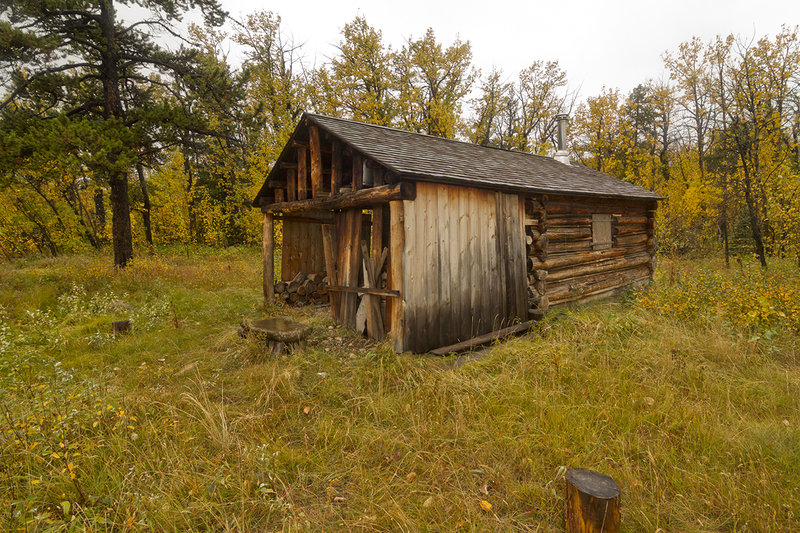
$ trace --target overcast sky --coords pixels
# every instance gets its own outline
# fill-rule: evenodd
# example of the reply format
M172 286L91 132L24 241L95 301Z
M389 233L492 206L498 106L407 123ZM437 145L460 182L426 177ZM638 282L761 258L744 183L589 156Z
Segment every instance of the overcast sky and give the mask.
M603 86L620 88L624 93L648 79L665 76L661 58L666 50L675 50L680 43L696 35L706 41L717 35L736 34L746 38L776 33L782 24L793 26L800 24L800 0L679 0L663 1L635 0L475 1L402 0L393 2L358 0L315 0L266 2L262 0L221 0L224 7L236 18L261 8L280 14L285 29L297 42L305 43L305 55L309 63L321 63L334 54L342 27L359 14L365 16L369 24L382 31L386 42L398 49L408 37L421 37L429 26L433 28L439 41L448 44L458 37L471 42L475 66L486 72L495 66L503 70L509 78L535 60L557 60L567 74L571 88L581 88L581 98L597 94Z

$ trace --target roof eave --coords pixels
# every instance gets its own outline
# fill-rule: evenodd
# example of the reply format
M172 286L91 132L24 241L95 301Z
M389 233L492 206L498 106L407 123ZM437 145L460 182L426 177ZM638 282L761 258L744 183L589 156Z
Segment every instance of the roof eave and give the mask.
M449 176L420 173L405 171L399 172L400 177L413 180L432 182L439 183L445 182L464 186L497 190L502 190L510 192L522 192L539 194L571 195L584 197L605 198L633 199L640 200L661 201L667 199L664 197L651 192L650 195L638 195L598 193L583 191L573 191L561 189L545 189L534 187L517 186L492 183L481 184L472 180L465 179Z

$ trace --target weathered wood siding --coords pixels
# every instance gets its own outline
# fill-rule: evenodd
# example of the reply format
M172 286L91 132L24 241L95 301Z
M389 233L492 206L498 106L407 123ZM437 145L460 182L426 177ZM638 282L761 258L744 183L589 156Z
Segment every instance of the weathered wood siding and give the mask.
M527 315L524 236L522 224L523 206L518 195L480 189L424 183L418 183L415 201L403 201L404 232L402 278L404 321L404 349L419 352L454 343L509 325L517 318L525 319Z
M281 281L290 281L299 271L307 274L325 271L324 250L322 240L322 234L321 223L298 221L288 219L283 221L283 242L281 250L282 255L281 262Z
M529 295L531 307L544 307L575 302L582 302L613 295L630 286L645 283L651 278L654 265L655 236L654 231L654 211L657 205L651 201L553 196L548 197L538 196L529 198L526 203L528 217L541 219L536 225L538 233L546 236L544 249L537 249L536 254L529 254L528 261ZM592 221L593 215L611 215L611 248L601 249L593 244Z

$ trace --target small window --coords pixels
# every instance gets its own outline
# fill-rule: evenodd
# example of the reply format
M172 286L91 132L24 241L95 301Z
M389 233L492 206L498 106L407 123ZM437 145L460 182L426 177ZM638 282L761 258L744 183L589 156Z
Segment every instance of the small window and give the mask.
M609 214L592 214L592 250L602 250L612 248L612 235L611 226L612 216Z

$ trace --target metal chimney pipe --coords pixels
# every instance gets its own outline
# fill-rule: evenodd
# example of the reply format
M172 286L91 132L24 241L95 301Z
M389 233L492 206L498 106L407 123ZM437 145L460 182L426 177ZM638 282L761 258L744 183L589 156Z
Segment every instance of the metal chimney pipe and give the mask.
M571 164L567 147L567 127L569 118L569 114L560 114L556 115L555 119L557 122L557 150L554 156L554 159L562 163L569 165Z

